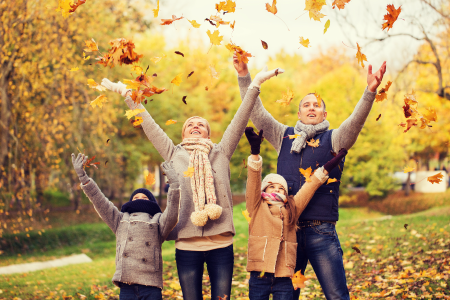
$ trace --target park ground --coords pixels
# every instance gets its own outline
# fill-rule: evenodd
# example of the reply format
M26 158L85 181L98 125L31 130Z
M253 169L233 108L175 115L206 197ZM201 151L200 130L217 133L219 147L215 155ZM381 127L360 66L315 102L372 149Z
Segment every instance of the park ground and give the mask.
M344 207L340 209L340 220L337 225L337 231L341 242L348 283L352 299L450 299L450 192L441 194L425 195L419 193L405 198L399 193L392 195L375 205L369 201L362 207ZM49 215L54 228L25 235L3 236L12 248L6 248L1 257L0 266L37 261L44 261L76 253L85 253L93 259L92 263L73 265L20 274L0 275L0 299L118 299L119 291L111 282L115 266L115 240L110 230L96 215L93 209L88 209L82 219L72 212L60 212ZM245 208L245 203L234 205L234 219L236 234L234 242L235 265L231 299L248 299L248 274L245 268L248 231L248 224L242 213ZM174 255L174 241L163 243L164 277L163 298L182 299ZM325 299L312 269L309 265L304 275L309 279L306 286L301 292L301 299ZM204 279L204 298L209 299L209 278L205 270Z

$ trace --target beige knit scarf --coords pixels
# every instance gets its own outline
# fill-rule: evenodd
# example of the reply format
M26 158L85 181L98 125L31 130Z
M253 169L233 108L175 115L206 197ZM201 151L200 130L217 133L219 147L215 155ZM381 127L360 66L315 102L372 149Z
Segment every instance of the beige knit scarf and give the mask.
M198 138L185 138L180 145L190 153L189 164L189 168L193 168L193 174L190 179L195 210L191 215L191 220L194 225L199 226L204 226L209 218L213 220L217 219L221 216L222 208L215 203L217 199L215 194L214 179L210 162L208 156L214 144L212 143L210 139Z

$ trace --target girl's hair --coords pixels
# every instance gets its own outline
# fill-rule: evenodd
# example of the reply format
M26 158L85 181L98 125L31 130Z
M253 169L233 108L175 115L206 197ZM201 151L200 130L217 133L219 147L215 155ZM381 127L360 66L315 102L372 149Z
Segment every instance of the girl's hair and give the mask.
M296 207L294 199L294 196L290 195L287 195L287 202L285 205L285 207L288 213L288 224L290 228L290 229L295 228L297 221L295 218L296 214L297 214Z

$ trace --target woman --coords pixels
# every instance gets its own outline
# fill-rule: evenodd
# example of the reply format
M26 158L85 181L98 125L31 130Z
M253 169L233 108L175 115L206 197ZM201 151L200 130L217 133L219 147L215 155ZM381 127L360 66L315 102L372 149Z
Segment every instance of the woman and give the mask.
M182 128L182 143L177 146L155 122L147 111L137 115L143 118L142 128L147 136L164 160L173 162L176 170L180 176L182 195L180 201L180 211L178 223L174 230L169 235L168 240L175 240L177 270L184 299L191 300L203 299L202 292L202 278L205 261L211 284L211 299L230 297L234 259L233 250L233 237L235 233L232 216L232 201L230 185L230 171L229 166L231 157L234 152L247 124L256 99L260 93L259 88L263 82L276 75L285 72L279 68L268 72L266 68L256 75L245 98L225 132L221 141L217 144L212 143L210 139L210 127L208 121L200 117L195 116L187 119ZM119 93L126 97L125 101L130 109L145 109L142 104L136 105L129 96L129 91L123 83L113 83L104 78L102 85L111 90Z

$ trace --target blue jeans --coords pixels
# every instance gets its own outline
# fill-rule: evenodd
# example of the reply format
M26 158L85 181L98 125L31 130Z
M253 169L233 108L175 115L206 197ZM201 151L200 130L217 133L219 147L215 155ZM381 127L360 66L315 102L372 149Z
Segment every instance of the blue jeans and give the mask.
M268 300L270 295L273 294L273 300L293 300L293 292L294 290L291 278L287 277L274 277L274 273L266 273L260 278L261 272L251 271L249 282L249 296L250 300Z
M202 279L204 267L204 263L206 263L211 285L211 299L216 300L220 297L230 299L234 261L233 244L227 247L206 251L189 251L176 249L176 261L179 279L184 300L202 300Z
M346 281L345 272L343 264L342 251L338 236L335 229L335 225L328 223L323 224L316 226L302 228L297 231L297 240L298 244L297 251L297 259L295 271L301 270L304 275L308 261L310 262L324 293L327 300L350 299L349 293ZM294 299L299 299L300 288L294 292Z
M152 286L148 286L137 284L131 284L119 283L120 290L120 294L119 296L120 300L162 300L162 296L161 289L157 287Z

